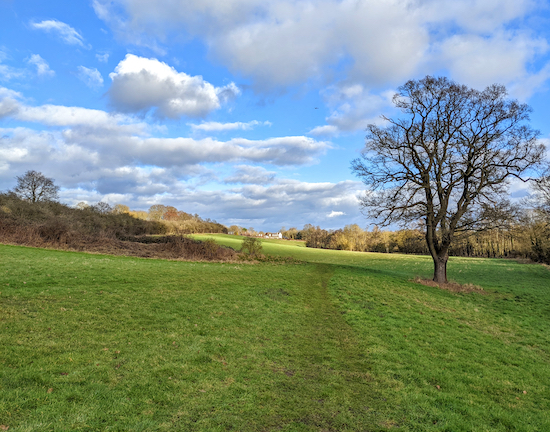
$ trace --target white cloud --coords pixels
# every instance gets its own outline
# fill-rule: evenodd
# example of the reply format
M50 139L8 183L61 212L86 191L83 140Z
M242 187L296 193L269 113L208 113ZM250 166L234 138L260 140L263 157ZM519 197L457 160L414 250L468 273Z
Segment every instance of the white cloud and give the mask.
M128 116L120 114L110 114L100 110L89 109L78 107L69 107L53 105L44 105L37 107L33 107L21 104L17 104L12 114L15 119L28 122L37 123L49 126L72 127L84 128L89 131L95 129L102 135L106 133L120 133L144 135L148 126Z
M377 94L373 94L364 86L360 84L343 84L332 86L322 91L322 96L326 104L332 112L326 119L327 125L317 126L308 133L314 136L335 136L343 132L352 132L366 129L368 124L380 124L384 122L380 115L388 111L392 106L392 98L395 92L390 90Z
M346 1L294 2L289 1L263 2L259 0L197 1L186 2L185 7L170 0L115 1L95 0L94 5L97 14L109 24L119 35L150 44L150 40L156 36L160 42L172 30L202 37L214 53L232 69L254 78L256 82L266 86L280 85L284 86L307 80L313 76L324 76L327 65L336 65L348 57L358 59L352 69L358 69L376 79L386 79L390 76L399 79L409 74L423 51L428 32L418 25L419 17L397 1L373 0L367 3ZM398 21L399 26L391 26Z
M219 108L223 102L237 96L240 92L233 82L223 87L215 87L200 76L190 76L182 72L178 72L172 67L155 59L150 59L128 54L117 66L110 76L113 81L108 93L112 104L118 110L125 112L146 112L153 108L155 115L161 117L178 118L182 116L201 117Z
M0 82L6 82L11 80L15 78L21 78L27 74L24 70L3 64L2 63L9 57L4 47L0 47Z
M77 77L82 81L89 87L93 89L97 89L103 86L104 81L102 76L98 69L94 68L89 68L82 66L78 66L77 71L78 69Z
M455 35L446 39L435 49L439 51L439 62L447 67L456 80L478 88L483 88L494 83L504 83L508 84L527 79L532 74L526 69L531 60L541 54L548 52L549 46L547 41L541 38L535 39L526 33L497 31L488 37L479 35L465 34Z
M338 127L337 127L333 125L324 125L322 126L318 126L314 128L310 131L308 133L309 135L318 136L334 136L338 135L339 131Z
M257 184L264 185L273 183L275 179L275 172L271 172L262 167L258 166L241 165L235 167L236 169L233 175L225 178L223 182L230 184Z
M20 104L18 100L22 98L21 94L12 90L0 86L0 119L9 116L13 116L19 109Z
M3 82L8 81L15 78L21 78L25 76L25 71L23 71L23 70L6 65L0 63L0 82Z
M347 213L345 213L341 211L336 211L332 210L330 214L327 215L328 218L332 218L345 215Z
M142 140L130 139L125 139L125 145L131 146L133 155L138 161L159 166L166 166L189 165L204 163L219 163L228 162L237 163L243 161L258 163L265 163L279 166L311 164L316 161L316 157L323 153L329 147L327 143L317 141L307 137L299 136L292 136L263 139L265 140L250 140L239 138L223 141L208 138L197 140L190 138L147 138Z
M73 45L78 45L84 47L84 40L81 34L79 33L73 28L67 24L57 20L46 20L39 22L31 22L30 25L33 29L41 30L50 33L56 34L63 41L68 44Z
M111 203L124 202L135 208L146 208L159 202L229 223L231 219L249 219L252 225L264 224L268 229L278 229L278 224L297 225L307 223L321 224L334 206L350 215L360 217L356 197L361 187L359 182L348 181L336 183L308 183L291 180L272 178L273 173L256 166L237 166L233 179L241 184L227 189L221 185L201 187L196 178L208 174L207 169L196 163L209 160L209 154L223 152L213 160L244 159L255 159L254 150L229 146L226 150L224 143L204 141L196 142L188 141L187 146L173 147L171 142L115 136L96 137L91 139L87 136L78 134L78 130L43 132L20 127L0 129L1 142L0 151L0 189L5 190L13 187L15 177L31 167L53 177L62 188L62 200L69 203L107 201ZM140 165L146 160L147 166Z
M259 0L190 0L185 2L170 0L93 0L95 12L119 35L140 44L150 46L168 39L172 33L201 38L215 56L231 69L251 79L255 87L263 90L315 80L333 80L343 77L344 81L362 84L371 89L402 84L406 79L440 71L449 71L454 79L477 77L485 83L498 81L506 85L525 80L538 73L543 66L533 67L546 42L533 37L526 18L534 16L542 6L536 0L395 0L343 1L339 0L303 1L281 0L267 2Z
M269 225L276 229L282 225L302 227L299 224L311 223L315 225L324 225L326 221L326 216L335 206L343 210L351 219L361 220L358 196L362 189L361 183L354 181L345 181L334 183L325 182L319 183L302 182L294 180L282 179L271 185L247 185L229 190L217 192L222 219L247 219L254 225L259 222L265 225Z
M17 120L64 128L58 138L66 144L89 149L99 152L105 164L124 164L132 162L136 164L154 165L162 167L191 166L206 163L233 163L244 161L277 165L299 165L314 163L316 158L330 147L327 143L301 136L279 137L260 140L249 140L241 138L235 138L228 141L220 141L210 138L198 140L191 138L167 138L147 137L149 130L147 125L129 116L118 114L109 114L104 111L52 105L33 107L19 103L16 99L17 94L6 90L0 93L0 112Z
M48 64L39 54L34 54L26 61L30 64L35 66L37 70L37 74L40 76L51 77L55 75L55 71L51 70Z
M259 140L249 140L242 138L235 138L225 141L208 138L198 140L186 137L172 138L150 137L151 127L131 116L120 114L110 114L100 110L52 105L29 106L19 102L20 94L0 87L0 111L4 117L11 117L20 121L61 128L56 134L56 140L70 146L96 152L103 163L107 165L132 163L163 167L189 167L206 163L232 163L245 162L264 163L283 166L309 164L315 162L316 158L329 148L328 143L301 136L276 137Z
M96 57L99 62L105 63L108 61L110 54L108 53L98 53L97 52Z
M490 34L496 30L502 28L503 24L524 16L532 11L537 9L537 0L464 0L460 1L448 0L423 0L418 6L426 21L433 23L438 23L443 26L458 27L468 32Z
M238 130L249 130L256 126L260 125L267 126L271 126L271 122L267 121L262 122L254 120L249 122L234 122L230 123L210 122L205 122L198 124L189 124L193 130L198 130L208 132L218 132Z

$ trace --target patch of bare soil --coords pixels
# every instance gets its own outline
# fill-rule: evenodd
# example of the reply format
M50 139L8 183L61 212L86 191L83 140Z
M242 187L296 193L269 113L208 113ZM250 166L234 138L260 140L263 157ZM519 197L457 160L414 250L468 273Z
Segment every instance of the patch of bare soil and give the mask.
M488 294L482 287L476 285L470 284L460 284L455 282L439 283L432 280L424 279L418 277L414 279L414 283L419 283L426 286L435 287L457 293L478 293L483 295Z

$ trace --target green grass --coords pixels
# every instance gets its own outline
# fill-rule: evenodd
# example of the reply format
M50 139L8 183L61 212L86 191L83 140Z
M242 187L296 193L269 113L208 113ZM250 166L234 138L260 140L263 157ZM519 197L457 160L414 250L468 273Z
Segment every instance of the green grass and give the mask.
M193 263L92 255L0 245L0 423L15 431L69 430L296 431L550 431L550 272L543 266L520 264L513 261L454 258L449 262L449 278L482 286L488 294L457 294L412 283L413 276L430 277L432 264L429 257L375 254L310 249L297 242L265 240L264 253L275 256L291 256L303 262L292 264ZM241 239L234 236L215 235L216 241L239 249Z

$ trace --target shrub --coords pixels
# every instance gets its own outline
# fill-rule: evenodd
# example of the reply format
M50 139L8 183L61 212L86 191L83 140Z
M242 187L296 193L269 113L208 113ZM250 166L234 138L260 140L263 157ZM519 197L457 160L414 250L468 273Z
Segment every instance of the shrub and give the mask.
M250 256L257 256L261 254L262 248L262 241L257 238L252 237L248 237L243 240L240 252L244 254Z
M141 220L124 213L100 212L92 207L72 208L57 202L39 202L33 203L23 200L12 194L0 194L0 242L12 244L114 254L172 259L229 261L237 258L237 253L232 249L219 246L211 239L204 242L181 236L157 236L167 232L167 225L161 222ZM156 236L147 236L154 233Z

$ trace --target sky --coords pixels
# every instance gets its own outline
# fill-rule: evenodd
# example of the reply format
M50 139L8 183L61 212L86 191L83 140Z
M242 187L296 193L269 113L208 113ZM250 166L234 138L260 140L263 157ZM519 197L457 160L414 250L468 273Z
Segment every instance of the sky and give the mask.
M442 76L481 90L494 82L505 85L511 97L532 105L531 126L540 130L543 143L550 143L550 5L548 1L522 0L90 0L77 1L0 0L0 192L14 188L17 176L31 169L41 172L60 186L60 201L75 206L78 202L124 204L135 210L146 210L153 204L164 204L226 224L268 231L311 224L334 230L355 222L364 228L371 222L360 213L359 198L366 188L350 170L350 161L359 156L368 124L383 124L382 116L396 116L391 100L398 87L411 79L421 79L427 75ZM521 197L528 192L524 183L511 183L511 197Z

